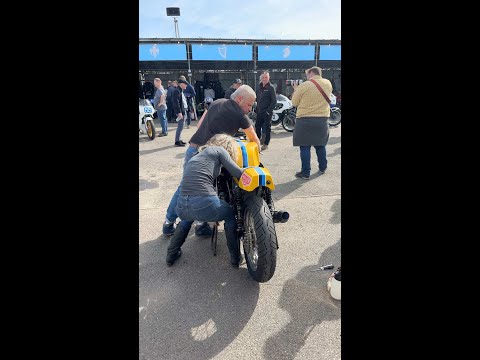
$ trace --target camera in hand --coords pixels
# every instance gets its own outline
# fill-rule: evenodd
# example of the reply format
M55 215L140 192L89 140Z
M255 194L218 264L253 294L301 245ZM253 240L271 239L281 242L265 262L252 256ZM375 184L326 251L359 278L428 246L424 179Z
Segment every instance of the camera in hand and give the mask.
M286 85L289 86L293 86L294 84L298 85L302 83L304 81L301 79L297 79L299 80L286 80Z

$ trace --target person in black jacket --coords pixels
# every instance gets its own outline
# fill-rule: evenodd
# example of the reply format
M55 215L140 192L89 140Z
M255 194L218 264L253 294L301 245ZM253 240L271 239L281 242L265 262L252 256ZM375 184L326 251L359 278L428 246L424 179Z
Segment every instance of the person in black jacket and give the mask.
M256 91L257 105L255 111L257 115L255 126L256 133L259 139L264 137L264 140L260 150L267 150L270 141L271 127L271 122L274 108L276 104L276 95L274 87L270 82L270 76L267 70L259 77L261 81L257 87Z
M178 77L183 80L187 81L187 86L186 90L184 92L185 97L186 97L188 109L187 110L187 116L185 126L186 129L189 129L192 120L194 116L193 101L196 95L196 93L193 86L186 80L186 77L182 75L182 76Z
M168 81L166 101L167 105L167 121L170 122L174 122L176 117L174 113L173 104L173 93L175 89L178 85L176 80L172 81Z
M229 99L230 99L231 94L242 85L242 83L241 79L237 79L239 78L235 79L233 83L229 89L225 92L224 98Z
M175 138L175 146L184 146L187 144L181 140L180 136L183 129L185 118L186 120L186 114L188 106L187 103L186 98L183 92L187 87L188 83L182 79L177 80L178 85L173 92L172 96L172 100L174 112L177 118L178 123Z

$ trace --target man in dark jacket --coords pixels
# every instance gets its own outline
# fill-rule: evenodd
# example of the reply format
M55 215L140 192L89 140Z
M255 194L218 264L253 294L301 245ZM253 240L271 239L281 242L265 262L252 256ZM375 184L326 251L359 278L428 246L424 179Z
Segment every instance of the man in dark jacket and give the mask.
M257 115L255 126L256 133L259 138L264 139L261 150L267 150L270 141L271 125L273 110L276 104L276 95L274 87L270 82L270 76L268 71L264 71L260 77L261 82L260 82L256 90L257 106L255 111Z
M173 109L177 119L177 128L175 138L175 146L184 146L187 144L180 139L181 133L183 129L184 123L186 117L187 107L188 107L186 99L183 92L187 87L187 83L184 79L180 79L176 82L178 82L178 87L175 88L172 95Z
M186 77L182 75L182 76L178 77L183 80L187 81L187 88L185 89L184 94L186 98L188 107L187 112L186 124L185 128L189 128L191 121L193 118L194 111L193 106L193 99L195 98L196 94L196 93L193 86L186 80Z
M231 94L242 85L242 83L241 79L237 79L239 78L235 79L233 83L229 89L225 92L224 98L226 99L230 99Z
M176 80L172 81L168 81L167 94L166 98L167 106L167 121L169 122L173 122L175 117L173 113L173 100L172 102L173 97L173 93L176 88L178 85Z

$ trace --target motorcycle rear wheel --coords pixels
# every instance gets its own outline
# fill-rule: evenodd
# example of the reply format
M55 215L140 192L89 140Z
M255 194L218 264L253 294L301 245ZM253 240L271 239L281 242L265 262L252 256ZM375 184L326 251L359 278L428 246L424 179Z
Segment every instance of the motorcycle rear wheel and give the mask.
M330 112L330 116L328 120L329 125L332 126L337 126L341 121L341 111L339 108L335 107L333 108L332 108Z
M243 242L243 247L248 270L252 278L258 282L266 282L271 279L275 271L276 266L277 248L277 238L274 223L269 208L263 199L256 195L250 195L245 198L245 209L244 224L245 232Z
M283 119L282 121L282 125L284 129L288 132L293 132L294 130L296 118L296 114L294 112L289 112Z
M155 138L156 134L156 132L154 124L152 120L147 120L146 123L147 134L150 139L151 140L153 140Z

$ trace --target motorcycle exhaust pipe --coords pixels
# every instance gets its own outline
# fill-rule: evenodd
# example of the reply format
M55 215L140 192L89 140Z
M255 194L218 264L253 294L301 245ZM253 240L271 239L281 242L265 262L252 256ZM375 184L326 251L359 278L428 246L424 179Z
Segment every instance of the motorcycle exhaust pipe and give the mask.
M279 211L274 211L273 214L273 219L274 223L284 223L288 221L289 217L289 213L286 211L281 210Z

